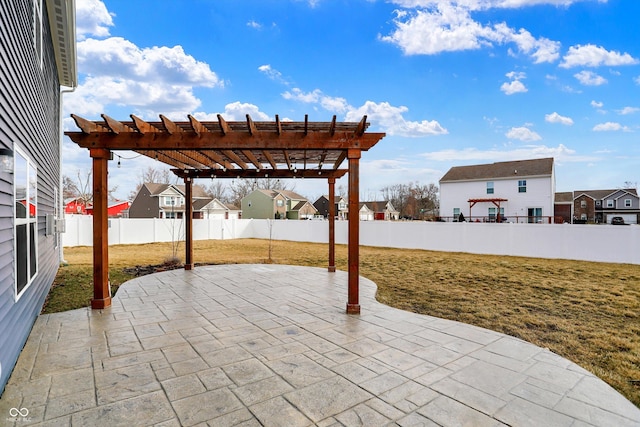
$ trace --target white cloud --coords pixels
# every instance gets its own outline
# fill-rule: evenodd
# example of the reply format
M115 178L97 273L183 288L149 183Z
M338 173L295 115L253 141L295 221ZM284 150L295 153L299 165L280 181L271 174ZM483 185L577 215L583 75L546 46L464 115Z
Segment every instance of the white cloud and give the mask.
M627 106L620 110L617 110L616 112L621 115L626 115L635 113L639 111L640 111L640 108Z
M640 76L639 76L635 78L634 81L637 85L640 85Z
M287 85L290 83L283 77L281 72L273 68L268 63L259 67L258 66L258 70L264 74L269 78L282 84Z
M369 122L379 127L389 135L412 137L446 134L449 132L435 120L428 121L424 120L419 122L415 121L407 121L402 115L409 111L406 106L395 107L386 102L377 103L370 101L359 107L350 106L346 99L339 97L331 97L324 95L322 91L318 89L306 93L295 87L290 91L284 92L282 96L286 99L311 104L317 104L326 110L334 113L345 114L345 121L360 121L365 114Z
M424 120L420 122L404 120L403 113L407 112L408 108L403 106L395 107L386 102L376 103L368 100L365 104L358 108L350 110L347 114L345 120L350 121L359 121L366 114L369 121L380 127L389 135L393 135L409 137L419 137L424 136L448 134L448 131L435 120L428 121Z
M591 71L584 70L574 75L574 76L582 85L591 86L597 86L605 84L608 82L605 78Z
M553 113L545 115L545 121L549 122L550 123L557 123L565 125L573 125L574 121L569 117L562 116L556 112L553 112Z
M482 47L490 47L496 44L501 45L512 43L516 45L519 51L532 57L535 63L552 62L559 58L560 43L544 38L536 39L526 29L515 30L503 22L492 26L480 24L471 17L470 10L476 10L474 2L466 1L454 2L446 1L406 1L401 3L406 7L424 7L421 9L396 11L394 22L396 29L389 35L379 37L384 41L397 45L406 55L433 55L443 52L447 52L478 49Z
M529 145L510 150L499 150L495 149L485 150L481 150L474 148L469 148L461 150L450 149L424 153L421 156L427 160L447 162L456 162L458 165L462 163L490 161L507 161L537 158L554 157L556 162L575 162L598 161L597 157L592 156L576 155L576 150L571 149L560 143L557 147L549 147L545 145Z
M523 93L528 91L528 90L523 83L518 80L515 80L511 82L506 82L501 85L500 90L506 94L507 95L511 95L517 93Z
M592 107L597 108L602 108L604 104L602 103L604 102L600 102L593 100L592 100L590 104Z
M262 25L259 23L253 20L249 20L246 25L251 28L259 30L262 28Z
M590 44L586 45L579 45L570 47L568 53L563 57L563 61L559 66L565 68L570 68L579 66L596 67L604 65L609 66L616 66L637 64L638 60L632 57L630 54L613 51L608 51L604 48Z
M608 131L629 131L629 128L618 123L614 122L605 122L607 123L602 123L595 126L592 130L595 131L599 132Z
M109 13L103 2L99 0L80 0L76 2L76 33L78 40L84 40L87 36L104 37L109 36L109 27L113 26L113 14Z
M566 6L576 3L594 1L592 0L392 0L391 2L398 5L409 8L418 7L433 7L439 4L448 3L452 3L473 10L486 10L494 8L504 8L508 9L539 5ZM597 0L600 2L607 2L607 0Z
M505 135L510 139L515 139L526 142L536 141L542 139L540 135L530 129L526 127L512 127Z

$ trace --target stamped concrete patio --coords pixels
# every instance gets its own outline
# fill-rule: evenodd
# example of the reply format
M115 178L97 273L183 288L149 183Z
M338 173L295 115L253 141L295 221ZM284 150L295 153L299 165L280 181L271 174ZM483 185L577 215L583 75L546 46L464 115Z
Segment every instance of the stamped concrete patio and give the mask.
M393 309L374 301L375 284L361 278L361 316L345 315L347 273L314 268L276 265L224 265L166 272L138 278L121 286L111 308L100 311L83 309L39 317L0 401L0 425L110 426L177 425L244 426L377 426L388 425L411 426L639 426L640 410L595 376L549 351L511 337L477 327Z

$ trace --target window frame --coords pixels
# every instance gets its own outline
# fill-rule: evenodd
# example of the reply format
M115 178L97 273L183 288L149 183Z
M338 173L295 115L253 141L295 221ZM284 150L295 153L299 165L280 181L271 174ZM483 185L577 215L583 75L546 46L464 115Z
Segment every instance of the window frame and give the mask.
M17 302L31 286L38 275L39 270L38 247L38 187L37 183L38 177L38 169L33 160L24 151L15 145L13 163L13 217L14 221L13 230L14 275L15 279L14 286L14 300ZM25 217L19 217L17 206L19 197L17 182L22 171L26 179L26 185L24 197L25 201ZM24 226L26 231L25 254L26 259L23 264L19 258L21 250L18 235L18 228ZM21 276L19 270L24 264L26 282L18 289ZM20 169L18 156L24 159L24 172ZM33 204L33 213L30 211Z
M44 38L43 31L44 33L43 22L43 0L33 0L33 39L35 55L41 70L43 67L43 50Z
M525 180L518 180L518 192L521 193L526 193L527 185L527 181Z
M486 194L494 194L495 190L494 182L492 181L488 181L486 184Z
M609 199L607 200L606 201L606 207L609 208L614 208L614 200Z
M580 202L580 206L581 208L585 208L587 207L587 203L586 200L581 200Z
M633 207L632 206L632 200L630 199L624 199L624 207L627 208Z

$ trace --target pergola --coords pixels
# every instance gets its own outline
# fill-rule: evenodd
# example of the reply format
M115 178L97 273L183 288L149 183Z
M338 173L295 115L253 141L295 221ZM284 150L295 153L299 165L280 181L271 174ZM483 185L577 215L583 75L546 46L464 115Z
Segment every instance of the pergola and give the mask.
M497 213L496 222L501 222L500 209L500 203L508 201L508 199L500 198L485 198L483 199L469 199L468 201L470 205L469 216L471 219L471 209L478 203L493 203L497 208Z
M385 133L366 133L368 125L365 115L360 122L337 122L335 115L330 122L309 122L306 114L304 122L281 121L276 114L274 122L254 122L248 114L245 121L227 122L219 114L216 121L200 121L190 115L186 122L175 122L162 115L159 122L147 122L131 114L131 121L119 121L102 114L103 120L93 121L71 114L81 132L64 132L78 145L89 150L93 163L93 273L94 295L90 305L96 310L111 306L111 297L108 279L108 243L107 186L108 160L112 159L112 151L130 150L172 166L172 171L184 180L186 205L185 220L185 270L194 269L193 250L193 227L192 184L195 178L302 178L327 179L329 189L329 249L328 270L335 273L335 180L348 173L348 209L350 213L348 221L348 297L346 313L360 314L359 294L359 163L362 151L367 151L384 137ZM349 161L347 169L340 168L345 160Z

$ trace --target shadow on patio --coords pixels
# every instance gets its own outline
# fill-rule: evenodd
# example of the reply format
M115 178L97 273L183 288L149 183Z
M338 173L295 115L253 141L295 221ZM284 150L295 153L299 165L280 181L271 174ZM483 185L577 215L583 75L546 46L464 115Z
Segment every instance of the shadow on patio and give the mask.
M548 351L509 336L468 325L393 309L374 301L375 284L361 277L361 316L344 314L348 278L345 272L328 273L326 269L278 265L222 265L170 271L137 278L121 286L111 308L100 310L82 309L39 317L0 401L0 423L11 425L208 425L215 426L238 425L347 425L428 425L639 426L640 410L602 381L576 365Z

